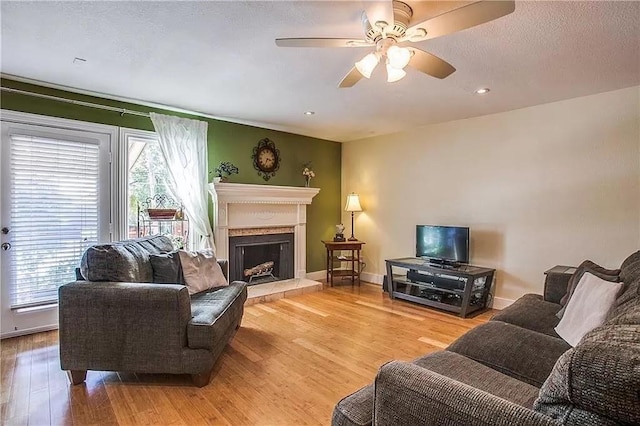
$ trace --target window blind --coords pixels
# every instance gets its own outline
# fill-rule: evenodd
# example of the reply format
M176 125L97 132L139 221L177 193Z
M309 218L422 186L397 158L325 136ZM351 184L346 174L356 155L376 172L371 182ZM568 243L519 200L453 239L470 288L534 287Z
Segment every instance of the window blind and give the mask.
M61 285L75 280L75 271L83 252L89 245L97 243L99 232L99 146L97 142L84 142L20 135L10 135L10 228L12 233L9 267L11 308L21 308L57 302L57 289Z

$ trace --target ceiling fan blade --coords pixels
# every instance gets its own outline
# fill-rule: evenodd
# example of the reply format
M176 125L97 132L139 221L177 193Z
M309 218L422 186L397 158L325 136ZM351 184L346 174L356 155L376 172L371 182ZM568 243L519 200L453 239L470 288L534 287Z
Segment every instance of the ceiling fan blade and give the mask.
M389 25L394 25L394 19L393 2L390 0L386 0L384 1L364 1L363 8L369 21L371 26L375 26L376 22L384 22Z
M341 88L348 88L353 86L364 77L362 75L354 66L344 78L343 78L338 87Z
M476 2L479 0L460 0L462 1L454 0L448 0L444 1L421 1L411 2L411 7L413 12L410 24L414 25L421 22L424 22L430 19L459 8Z
M509 14L515 10L515 1L511 0L507 1L479 1L442 14L417 24L411 26L406 32L415 32L422 28L428 33L421 40L431 39L467 29L496 19Z
M450 64L434 55L413 47L409 47L413 54L408 65L422 72L437 78L442 79L453 73L456 69Z
M282 47L370 47L374 44L364 40L337 38L281 38L275 40L277 46Z

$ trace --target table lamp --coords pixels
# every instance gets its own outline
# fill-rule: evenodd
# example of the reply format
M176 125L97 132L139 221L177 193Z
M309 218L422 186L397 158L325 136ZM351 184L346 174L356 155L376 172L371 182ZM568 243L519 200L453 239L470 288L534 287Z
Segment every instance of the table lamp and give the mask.
M347 241L358 241L354 236L354 212L358 212L363 211L360 204L359 195L355 193L352 193L347 196L347 200L345 208L345 211L351 212L351 219L352 231L351 236Z

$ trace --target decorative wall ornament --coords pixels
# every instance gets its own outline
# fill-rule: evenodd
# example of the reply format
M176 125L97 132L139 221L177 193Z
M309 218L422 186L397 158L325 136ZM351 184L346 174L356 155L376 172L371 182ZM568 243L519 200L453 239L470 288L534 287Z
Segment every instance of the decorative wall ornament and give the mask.
M275 146L274 142L266 138L264 138L258 142L257 146L254 147L252 156L254 168L258 171L258 174L262 176L265 181L268 181L271 177L275 176L275 172L279 169L280 163L280 151Z

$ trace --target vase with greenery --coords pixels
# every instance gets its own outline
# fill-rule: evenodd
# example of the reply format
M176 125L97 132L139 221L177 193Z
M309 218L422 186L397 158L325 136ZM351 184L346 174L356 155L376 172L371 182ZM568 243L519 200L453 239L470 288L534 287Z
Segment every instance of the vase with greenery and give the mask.
M213 170L214 177L213 182L228 182L228 177L234 174L239 174L239 169L235 165L230 162L221 162L219 166Z
M303 165L303 169L302 174L304 176L305 180L305 187L309 187L311 178L315 177L315 173L314 172L311 168L311 162L308 162Z

